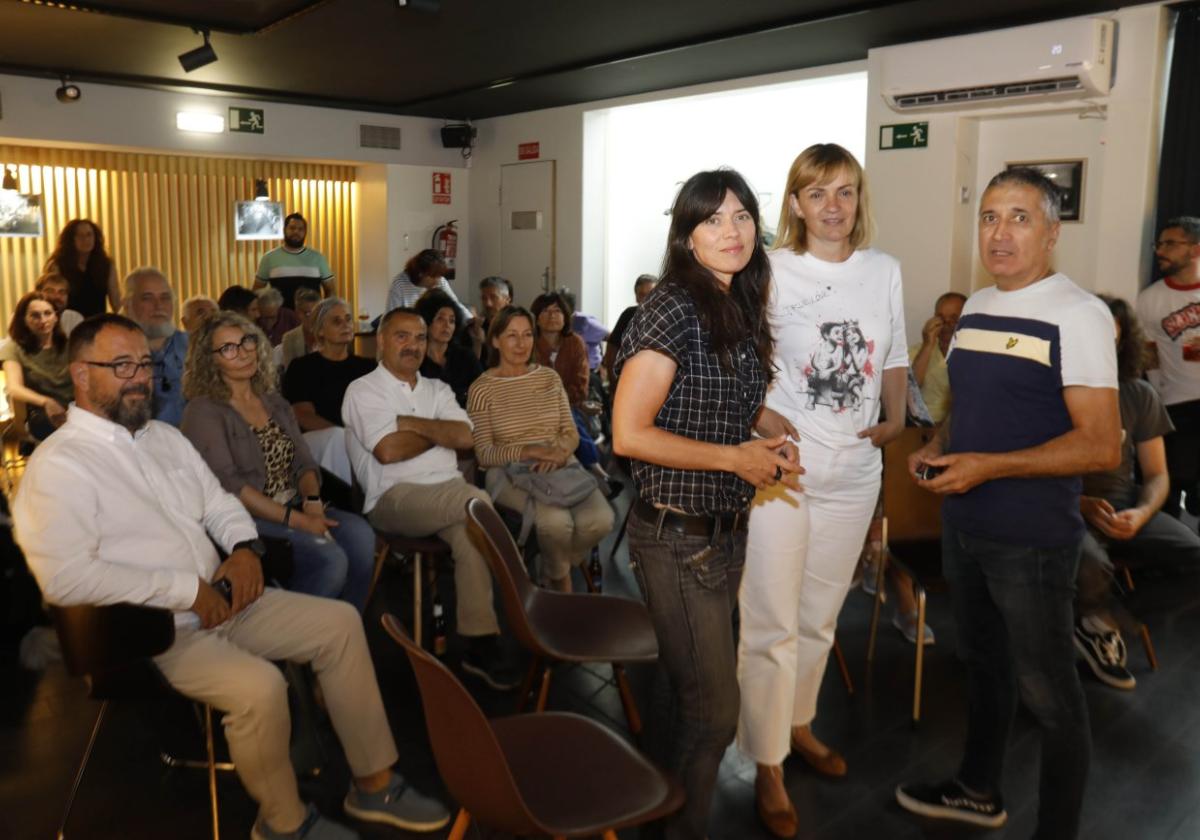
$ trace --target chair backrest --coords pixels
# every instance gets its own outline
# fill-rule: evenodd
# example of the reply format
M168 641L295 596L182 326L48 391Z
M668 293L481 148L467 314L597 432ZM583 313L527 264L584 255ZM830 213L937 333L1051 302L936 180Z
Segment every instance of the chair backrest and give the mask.
M67 607L51 606L49 610L61 645L64 663L71 675L91 677L91 695L99 699L128 696L144 696L165 691L165 682L149 658L167 650L174 643L175 627L171 611L122 603L107 606L81 605Z
M501 596L510 628L520 644L539 653L543 648L528 619L527 610L538 591L528 576L520 551L500 516L490 503L473 497L467 503L468 528L485 557L501 592Z
M541 834L541 829L530 813L516 784L503 751L484 714L464 687L444 665L412 641L393 614L383 614L382 623L387 633L404 648L415 673L425 713L427 729L439 771L448 791L475 820L493 830L516 835Z

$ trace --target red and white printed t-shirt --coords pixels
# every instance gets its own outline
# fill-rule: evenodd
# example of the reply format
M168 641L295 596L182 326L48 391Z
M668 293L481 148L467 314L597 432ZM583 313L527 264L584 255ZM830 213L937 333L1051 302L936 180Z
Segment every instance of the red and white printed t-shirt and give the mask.
M775 341L774 363L777 369L767 396L767 405L791 421L804 439L831 449L871 447L870 440L858 438L858 433L878 422L883 370L908 365L900 265L894 257L872 248L855 251L845 262L835 263L781 249L769 253L773 275L768 314Z
M1144 289L1138 296L1136 306L1139 319L1148 339L1156 344L1159 368L1148 372L1150 380L1166 406L1200 399L1200 284L1189 286L1178 285L1170 278L1165 278Z

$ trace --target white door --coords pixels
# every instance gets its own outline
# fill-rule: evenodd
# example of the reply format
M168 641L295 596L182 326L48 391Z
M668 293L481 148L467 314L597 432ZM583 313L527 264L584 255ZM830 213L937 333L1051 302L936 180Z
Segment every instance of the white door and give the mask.
M555 160L502 165L500 206L501 240L501 274L513 283L516 304L528 307L536 296L558 285L554 273L555 251Z

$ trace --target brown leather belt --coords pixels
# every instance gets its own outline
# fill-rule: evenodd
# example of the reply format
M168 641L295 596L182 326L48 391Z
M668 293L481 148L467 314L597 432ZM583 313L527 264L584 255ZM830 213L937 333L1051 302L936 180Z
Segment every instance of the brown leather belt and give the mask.
M634 503L634 510L640 518L655 525L659 532L663 530L682 535L706 537L714 540L721 534L742 531L747 527L748 511L709 515L689 515L657 507L639 498Z

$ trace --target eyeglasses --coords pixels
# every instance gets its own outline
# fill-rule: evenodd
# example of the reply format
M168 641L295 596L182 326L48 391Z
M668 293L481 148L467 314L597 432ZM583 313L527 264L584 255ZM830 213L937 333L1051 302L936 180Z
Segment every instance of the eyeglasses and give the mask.
M258 337L252 333L246 333L243 337L240 342L227 342L211 352L218 353L224 358L228 360L232 360L236 358L240 349L252 353L257 350L258 344Z
M85 361L86 365L109 368L116 378L127 380L134 378L138 373L144 371L149 372L155 367L156 363L152 361L136 362L132 361L110 362Z
M1161 248L1178 246L1182 245L1189 246L1196 244L1187 240L1160 240L1154 243L1153 248L1156 250Z

